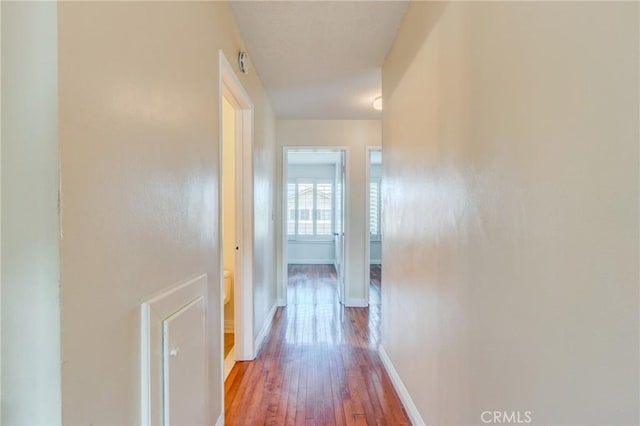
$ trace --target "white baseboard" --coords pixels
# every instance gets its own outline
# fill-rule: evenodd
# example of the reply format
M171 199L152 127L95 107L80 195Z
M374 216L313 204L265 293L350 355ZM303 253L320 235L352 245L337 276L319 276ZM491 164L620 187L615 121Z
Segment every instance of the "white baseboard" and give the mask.
M374 260L370 260L370 265L376 265L381 266L382 262L382 260L378 259L372 259Z
M218 417L218 418L215 424L215 426L224 426L224 413Z
M255 352L254 354L256 357L260 350L261 346L269 331L278 305L274 303L268 314L262 327L258 335L255 340Z
M233 320L224 320L224 332L227 333L234 333L235 329L234 322Z
M288 260L287 264L304 264L304 265L308 264L317 265L315 264L324 265L331 265L335 263L336 262L332 259L328 259L324 260L320 259L298 259L294 260Z
M368 307L369 303L367 299L349 298L348 297L345 301L345 306L348 307Z
M226 381L226 379L230 373L235 363L235 347L234 347L225 358L223 362L224 377L223 381Z
M378 349L380 358L403 405L413 425L423 425L427 424L423 420L409 393L397 372L383 346L381 344Z
M277 307L285 307L286 305L286 303L284 299L277 299L276 303Z

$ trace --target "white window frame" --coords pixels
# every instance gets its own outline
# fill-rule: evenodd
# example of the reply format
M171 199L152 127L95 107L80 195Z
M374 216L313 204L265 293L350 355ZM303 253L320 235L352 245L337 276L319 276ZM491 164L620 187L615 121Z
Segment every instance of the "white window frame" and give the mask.
M335 184L331 179L305 178L293 178L287 180L286 185L287 191L285 194L286 214L287 220L285 224L286 228L285 231L288 241L318 241L320 242L333 241L333 229L335 221L335 202L334 198L335 190ZM312 234L308 235L299 235L299 217L298 184L313 184L313 203L311 212L313 229ZM331 209L330 230L328 234L317 235L317 230L318 213L317 204L317 188L318 184L329 184L331 187ZM289 184L296 184L294 195L295 197L295 213L294 234L289 234L289 230L290 212L288 200L288 188Z

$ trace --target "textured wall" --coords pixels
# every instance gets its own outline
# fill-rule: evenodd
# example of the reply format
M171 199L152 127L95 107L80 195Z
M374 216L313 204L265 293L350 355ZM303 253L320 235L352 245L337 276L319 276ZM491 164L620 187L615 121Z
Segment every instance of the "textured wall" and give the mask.
M638 3L495 2L443 3L411 3L383 69L384 230L383 345L427 424L482 424L481 413L488 410L530 412L534 424L638 424L638 379L638 112Z
M191 277L207 272L209 281L210 393L212 425L221 413L220 285L218 230L219 151L218 94L218 49L222 49L231 63L243 47L226 2L60 2L59 9L60 139L62 175L62 362L63 424L136 424L139 419L139 305L147 296ZM273 228L270 211L272 205L274 124L273 114L255 71L240 78L255 104L255 271L255 322L259 330L266 308L276 300L272 274Z
M1 273L2 293L2 374L2 415L0 423L4 425L23 424L60 424L60 340L59 275L59 219L57 205L58 173L57 23L56 4L44 2L2 2L2 269Z

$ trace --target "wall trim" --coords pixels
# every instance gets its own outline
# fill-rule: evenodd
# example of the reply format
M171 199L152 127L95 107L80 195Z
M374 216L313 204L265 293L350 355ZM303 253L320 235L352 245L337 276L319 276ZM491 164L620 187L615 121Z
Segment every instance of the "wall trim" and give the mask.
M353 298L347 298L345 302L345 306L348 307L368 307L369 303L367 299Z
M413 425L424 425L426 424L422 418L413 400L385 350L381 344L378 350L379 356L387 373L388 374L395 389Z
M218 418L215 424L215 426L224 426L224 411Z
M193 278L189 278L175 285L170 286L153 294L140 304L140 419L143 426L159 424L167 411L163 394L165 383L163 336L165 321L172 315L186 306L199 300L207 300L207 274L202 274ZM210 318L205 304L204 313L206 319ZM205 325L205 332L210 331L208 321ZM208 355L204 354L205 360Z
M324 265L330 265L335 264L335 260L333 259L296 259L294 260L288 260L287 264L303 264Z
M255 340L255 352L254 357L257 357L265 338L270 330L277 307L277 303L274 303L266 317L264 324Z
M370 260L370 265L380 265L381 267L382 261L381 259L380 259L374 259Z
M286 305L286 303L284 299L282 298L278 299L277 299L276 303L277 307L285 307Z
M224 358L223 363L223 369L224 367L223 376L223 382L226 381L226 380L232 369L235 364L235 348L232 348L228 355Z

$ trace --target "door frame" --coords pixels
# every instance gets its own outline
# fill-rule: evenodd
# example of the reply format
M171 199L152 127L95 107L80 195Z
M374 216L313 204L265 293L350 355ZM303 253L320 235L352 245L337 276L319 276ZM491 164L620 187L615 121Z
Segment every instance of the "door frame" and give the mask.
M236 244L239 248L236 252L236 269L233 280L235 341L234 348L236 360L255 360L253 292L253 238L254 234L253 211L253 145L254 123L254 104L222 51L219 49L219 85L218 108L219 137L218 198L218 245L220 252L218 260L219 272L217 289L220 301L220 348L221 358L220 367L221 377L224 377L224 303L223 299L224 279L224 269L222 252L223 242L222 212L223 202L222 185L224 185L221 165L223 150L223 131L222 118L223 98L227 99L236 109L236 212L241 212L239 216L241 220L236 221Z
M364 255L364 265L365 269L364 273L365 287L365 298L368 306L370 303L370 270L371 266L370 257L370 246L371 242L370 235L370 192L371 166L371 152L376 151L382 152L382 146L373 146L367 145L365 151L366 158L365 163L365 230L364 234L365 238Z
M287 201L288 163L288 151L342 151L344 155L345 179L343 191L343 196L344 202L342 207L344 212L343 228L344 238L344 250L343 281L338 280L338 296L341 304L346 305L347 298L345 293L346 289L345 282L348 275L349 267L349 242L348 238L349 234L349 199L348 194L350 178L349 175L350 170L349 163L350 148L347 146L318 146L290 145L282 147L282 179L280 187L282 196L281 199L281 210L282 214L280 214L282 250L281 261L282 275L281 290L282 298L278 306L287 306L288 258L287 214Z

